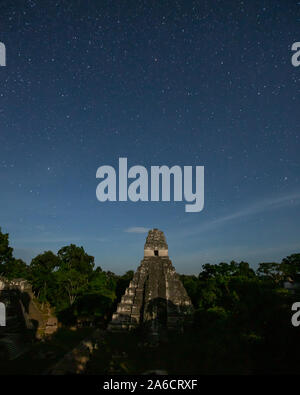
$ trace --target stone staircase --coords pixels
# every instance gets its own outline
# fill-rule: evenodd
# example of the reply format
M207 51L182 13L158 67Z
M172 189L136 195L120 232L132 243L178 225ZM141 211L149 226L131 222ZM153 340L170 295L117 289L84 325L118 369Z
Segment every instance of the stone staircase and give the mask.
M154 229L149 232L145 245L145 255L133 278L120 301L108 327L108 331L117 331L130 330L142 325L147 327L153 336L159 336L168 330L177 330L182 331L185 325L190 321L193 310L193 306L181 281L173 266L171 261L166 254L168 250L164 235L161 231Z
M24 340L24 336L27 328L20 301L16 291L10 290L2 290L0 293L0 301L5 304L6 308L6 327L0 327L0 358L8 359L11 360L16 358L23 353L28 349Z
M0 302L4 303L6 310L6 326L0 326L0 357L6 356L9 359L14 359L27 350L33 338L40 338L45 335L50 335L57 330L57 319L51 313L49 309L42 311L37 302L32 291L31 286L25 279L15 279L10 281L2 277L0 279Z

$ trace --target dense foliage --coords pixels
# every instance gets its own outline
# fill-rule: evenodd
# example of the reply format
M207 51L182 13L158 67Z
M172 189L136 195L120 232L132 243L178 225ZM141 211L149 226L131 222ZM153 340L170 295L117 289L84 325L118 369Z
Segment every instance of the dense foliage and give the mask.
M8 234L3 234L0 228L0 274L8 279L19 278L24 278L31 282L35 295L42 304L47 303L54 309L60 321L64 324L75 324L77 320L84 321L88 319L94 323L101 322L105 323L116 307L117 300L121 297L133 275L133 271L128 271L124 276L118 276L111 272L105 272L99 266L95 268L94 258L86 253L83 248L73 244L62 247L56 255L51 251L46 251L33 258L29 266L21 260L13 258L13 250L9 245L9 239Z
M244 373L263 372L292 372L300 366L300 349L298 339L298 329L291 325L291 306L296 301L300 301L300 291L289 292L284 286L285 280L291 283L300 281L300 254L293 254L278 262L264 262L259 264L257 270L253 270L246 261L204 265L199 275L180 275L181 279L195 307L194 324L190 331L175 340L176 347L172 346L171 337L168 346L161 346L159 356L163 366L174 373L187 372L219 373L234 372ZM134 274L131 270L122 276L118 276L109 271L105 272L99 266L95 267L94 258L86 253L83 248L72 244L61 248L57 254L47 251L36 256L28 266L21 260L13 257L13 250L9 245L8 235L0 231L0 274L8 278L25 278L29 280L36 296L41 303L48 303L54 310L60 322L68 326L80 321L89 320L98 325L106 325Z

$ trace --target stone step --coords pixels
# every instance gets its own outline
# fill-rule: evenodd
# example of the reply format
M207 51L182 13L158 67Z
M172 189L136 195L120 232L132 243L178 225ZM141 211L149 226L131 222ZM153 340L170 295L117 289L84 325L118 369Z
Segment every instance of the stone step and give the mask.
M178 325L181 326L181 322L186 319L186 315L192 313L192 305L185 289L168 256L157 256L156 251L162 250L167 254L168 248L163 232L153 228L148 234L144 250L145 252L144 257L137 269L117 308L117 315L113 314L113 319L109 328L116 328L120 329L125 328L130 329L130 325L121 323L121 314L126 315L126 323L130 317L135 327L142 318L142 323L149 321L151 329L156 327L162 329Z
M9 360L13 360L17 358L22 354L27 351L28 347L27 347L20 341L19 337L8 336L8 337L0 339L0 348L4 349Z

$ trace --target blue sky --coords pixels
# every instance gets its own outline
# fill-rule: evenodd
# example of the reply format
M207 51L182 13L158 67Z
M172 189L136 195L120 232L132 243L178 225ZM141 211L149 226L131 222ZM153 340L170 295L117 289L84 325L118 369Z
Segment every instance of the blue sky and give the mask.
M16 256L28 262L37 254L49 249L55 252L63 246L72 243L83 246L103 269L121 273L137 267L142 256L147 229L157 227L165 232L171 258L179 273L199 273L203 263L246 259L254 268L261 261L280 261L284 256L300 251L299 239L300 199L299 170L300 113L299 108L300 69L291 65L291 45L300 39L297 1L247 1L173 1L103 2L45 2L42 7L31 1L20 2L19 9L3 2L1 41L6 44L8 66L0 68L0 178L1 184L0 207L0 227L8 233ZM205 206L201 213L185 213L184 202L120 202L100 203L96 198L96 171L99 166L110 165L117 169L119 157L128 157L128 166L143 165L149 170L154 165L205 166Z

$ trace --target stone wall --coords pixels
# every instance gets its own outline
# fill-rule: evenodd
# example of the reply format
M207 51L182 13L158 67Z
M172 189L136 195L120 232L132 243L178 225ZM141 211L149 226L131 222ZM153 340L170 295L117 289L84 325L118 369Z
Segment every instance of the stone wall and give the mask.
M15 359L23 352L27 350L28 346L33 338L39 338L54 333L57 329L57 319L51 313L50 309L43 311L40 309L38 301L36 300L29 282L23 279L15 279L10 281L3 277L0 277L0 302L4 303L6 310L6 325L0 328L0 354L4 354L6 359Z

